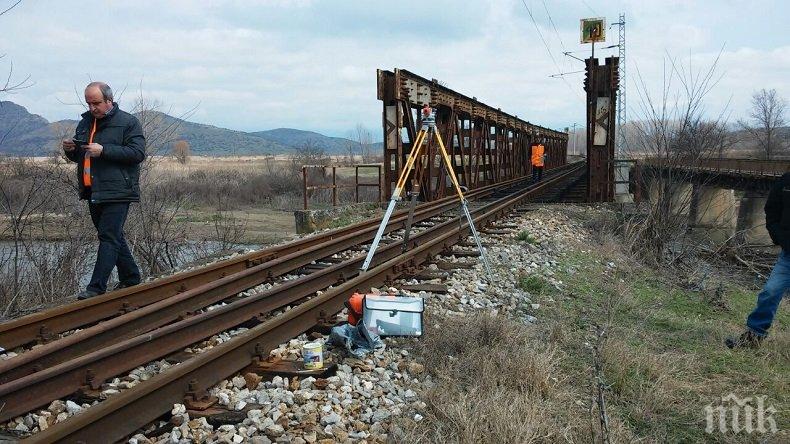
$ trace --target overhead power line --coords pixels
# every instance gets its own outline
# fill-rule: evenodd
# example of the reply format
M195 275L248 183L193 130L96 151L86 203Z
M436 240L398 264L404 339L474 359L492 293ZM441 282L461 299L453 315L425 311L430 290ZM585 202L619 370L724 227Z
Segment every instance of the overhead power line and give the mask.
M531 10L531 9L527 4L525 0L522 0L522 2L527 11L530 18L539 36L539 37L547 51L547 52L554 64L558 71L561 71L542 33L539 28Z
M530 18L539 36L539 37L545 48L557 71L558 72L563 72L559 66L538 25L530 8L527 4L525 0L522 0L522 3L527 11ZM570 90L578 95L578 91L574 90L564 77L559 78L561 78L568 88Z
M598 13L584 0L582 0L582 2L591 12L597 16L598 16Z
M545 0L542 0L542 2L548 18L560 42L561 48L562 46L563 52L567 50L554 22L548 9Z

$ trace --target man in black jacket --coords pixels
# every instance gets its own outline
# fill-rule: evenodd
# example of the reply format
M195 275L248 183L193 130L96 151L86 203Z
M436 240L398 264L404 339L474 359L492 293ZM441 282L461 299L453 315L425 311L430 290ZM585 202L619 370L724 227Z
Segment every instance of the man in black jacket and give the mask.
M757 297L756 307L748 317L746 322L747 330L737 338L727 338L726 345L731 348L740 347L758 347L768 332L780 304L790 285L790 173L785 173L771 188L765 207L766 219L766 227L773 242L782 247L777 261L764 287Z
M124 237L123 228L131 202L139 202L140 191L139 186L140 163L145 159L145 141L141 125L136 117L119 109L113 98L112 89L104 82L92 82L85 88L85 99L90 111L84 113L76 129L74 140L64 140L62 144L66 157L77 164L80 198L88 200L91 218L98 234L99 246L91 280L86 289L77 295L78 299L84 299L105 293L107 289L107 283L113 268L117 266L119 282L113 289L122 288L138 284L142 278Z

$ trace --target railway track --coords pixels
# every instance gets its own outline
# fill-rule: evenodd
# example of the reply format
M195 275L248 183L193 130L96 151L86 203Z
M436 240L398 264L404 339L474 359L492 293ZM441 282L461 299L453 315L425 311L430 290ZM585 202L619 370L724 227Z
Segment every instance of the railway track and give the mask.
M368 238L372 239L378 224L376 220L369 220L301 239L282 245L271 247L242 255L193 270L183 272L128 288L36 313L0 324L0 347L8 350L33 343L47 343L54 339L58 334L89 325L166 299L240 272L254 268L266 279L272 279L280 274L289 272L304 265L305 260L313 261L339 251ZM415 221L421 221L456 207L453 196L441 200L420 205L416 210ZM489 195L498 189L509 186L516 181L510 181L481 188L469 194L469 199L475 199ZM396 212L387 228L387 233L403 228L406 222L406 209ZM294 252L302 259L293 260Z
M4 362L0 368L0 420L4 421L81 389L98 389L104 381L138 366L180 350L213 335L245 323L256 326L228 341L194 356L160 374L30 438L30 442L96 442L123 438L168 410L190 392L193 396L249 365L256 358L263 359L279 344L309 329L320 319L326 319L342 309L342 303L352 291L390 281L407 271L411 271L464 238L469 227L456 217L448 219L443 213L457 209L457 201L450 198L419 206L414 220L430 226L410 238L407 251L403 252L398 241L381 246L371 271L358 273L364 257L360 248L372 239L378 220L368 221L282 246L260 251L207 267L204 276L197 270L150 283L137 291L105 295L93 304L78 303L69 309L50 310L50 319L68 320L82 308L97 316L102 310L85 308L96 305L108 307L126 302L126 312L116 316L107 311L84 330L36 348ZM490 223L523 201L573 181L582 171L583 163L555 169L540 185L527 187L519 179L469 193L479 201L471 211L477 225ZM273 282L277 276L284 276L322 259L330 258L350 249L361 253L331 260L301 276ZM388 232L393 233L404 227L406 214L401 210L388 226ZM242 298L228 299L261 283L271 283L270 288ZM19 325L41 325L48 318L42 313ZM278 315L272 315L273 311L290 306L294 307ZM130 299L142 305L129 312ZM228 302L209 311L204 308L222 301ZM194 287L180 292L172 290L188 285ZM31 326L17 331L35 331ZM65 320L56 325L70 325Z

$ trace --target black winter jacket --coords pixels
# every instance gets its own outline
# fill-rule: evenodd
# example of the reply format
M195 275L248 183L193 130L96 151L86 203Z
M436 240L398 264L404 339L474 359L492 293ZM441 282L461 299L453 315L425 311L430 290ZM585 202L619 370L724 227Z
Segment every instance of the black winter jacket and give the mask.
M91 187L87 190L83 182L83 168L84 150L80 147L65 153L68 159L77 163L81 199L89 199L91 203L130 202L139 202L140 196L139 178L140 172L140 164L145 158L145 140L140 122L136 117L119 109L117 103L113 103L113 109L103 118L98 120L93 142L103 146L102 154L98 157L91 158ZM88 141L94 118L90 112L84 112L75 132L75 139Z
M790 173L785 173L782 177L775 182L771 189L765 206L766 220L766 227L772 240L776 244L781 246L784 251L790 252Z

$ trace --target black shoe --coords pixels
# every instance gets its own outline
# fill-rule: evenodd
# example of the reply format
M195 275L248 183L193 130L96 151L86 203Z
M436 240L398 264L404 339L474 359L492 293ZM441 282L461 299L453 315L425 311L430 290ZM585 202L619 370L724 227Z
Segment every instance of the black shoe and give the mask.
M91 298L99 295L100 293L95 292L90 290L84 290L78 293L77 292L76 298L79 300L83 300Z
M725 343L730 349L739 348L759 348L763 337L758 335L748 329L737 338L731 337L726 339Z
M118 282L113 286L112 291L119 290L125 288L131 287L139 284L140 282L129 284L121 282Z

